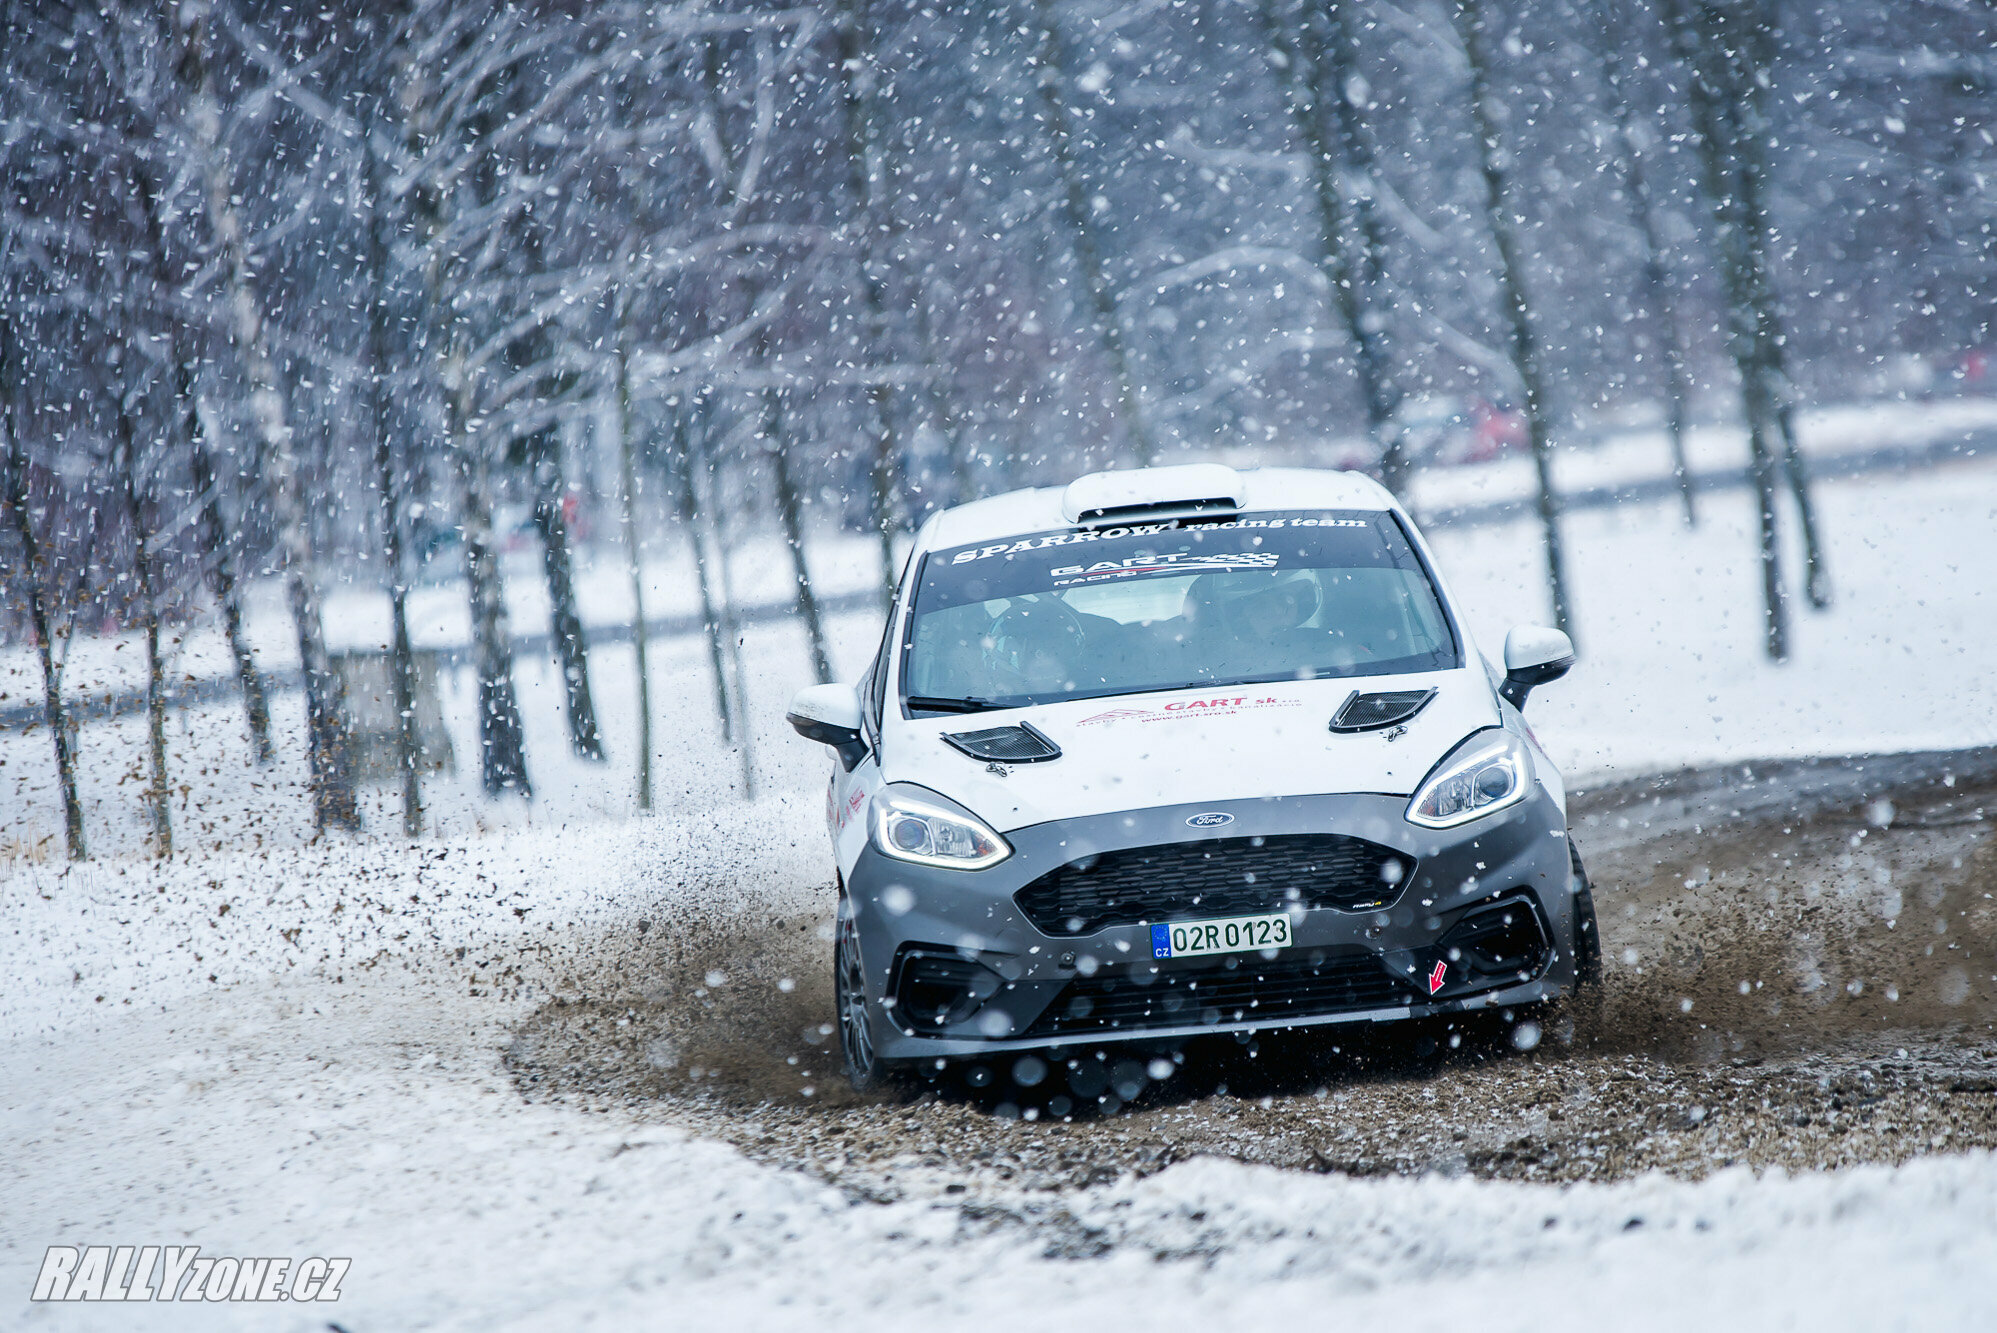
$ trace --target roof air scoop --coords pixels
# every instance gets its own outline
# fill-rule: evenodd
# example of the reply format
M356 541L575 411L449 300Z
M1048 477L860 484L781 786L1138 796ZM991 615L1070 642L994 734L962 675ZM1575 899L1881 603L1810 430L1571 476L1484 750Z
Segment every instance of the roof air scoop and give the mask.
M1010 764L1043 762L1059 758L1062 752L1057 744L1028 722L1017 725L954 733L945 733L942 738L954 748L978 760Z
M1436 688L1420 690L1368 693L1352 692L1330 722L1329 729L1335 733L1356 733L1383 729L1405 723L1418 714L1437 694Z
M1061 511L1067 521L1083 528L1142 522L1160 522L1202 516L1220 516L1239 512L1247 499L1246 481L1232 468L1218 464L1189 464L1086 474L1072 483L1062 492Z

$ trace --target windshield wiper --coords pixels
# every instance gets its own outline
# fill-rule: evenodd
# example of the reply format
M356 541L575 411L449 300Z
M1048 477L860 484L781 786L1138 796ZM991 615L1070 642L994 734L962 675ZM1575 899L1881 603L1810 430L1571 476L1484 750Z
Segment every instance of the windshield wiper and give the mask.
M993 701L975 697L953 698L915 695L905 697L905 703L909 708L933 712L958 713L971 713L996 709L1004 706Z

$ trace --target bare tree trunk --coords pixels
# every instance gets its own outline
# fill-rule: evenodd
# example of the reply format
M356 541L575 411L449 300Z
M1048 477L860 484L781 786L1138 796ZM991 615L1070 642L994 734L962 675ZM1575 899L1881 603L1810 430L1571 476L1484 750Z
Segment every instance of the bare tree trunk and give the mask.
M896 583L895 534L899 524L899 449L897 433L892 421L891 391L884 385L877 384L868 389L876 420L875 443L870 462L870 498L875 524L883 606L891 609Z
M157 604L157 587L149 580L141 592L145 604L144 619L148 676L147 691L148 743L152 779L148 800L153 822L156 855L170 857L173 851L169 780L166 751L164 670L160 650L160 623ZM149 558L142 556L141 563L147 563Z
M169 320L166 333L167 349L173 368L175 427L189 454L192 479L200 499L199 532L203 550L204 570L220 609L226 639L235 667L258 764L268 766L274 759L265 686L244 633L241 597L228 526L222 516L219 481L199 418L192 356L182 348L177 327ZM164 225L159 213L159 198L150 175L140 159L134 158L130 175L133 192L139 197L147 231L154 277L163 294L179 287L171 273Z
M1644 281L1651 311L1656 319L1666 373L1667 430L1674 477L1678 481L1686 527L1697 527L1696 480L1687 454L1689 376L1682 348L1679 313L1674 286L1665 258L1664 246L1642 161L1626 115L1621 126L1630 186L1644 240Z
M87 858L82 814L77 786L75 741L61 691L61 669L54 659L46 597L33 572L24 576L29 585L28 593L31 624L35 633L45 693L45 721L52 738L65 818L66 845L70 861L80 861ZM40 564L39 550L28 526L29 519L23 491L9 507L24 541L27 570L34 571ZM16 479L20 474L10 469Z
M874 245L891 230L877 196L885 173L875 121L872 50L859 0L839 0L836 21L850 199L856 236L868 350L878 368L886 369L889 345L885 290ZM879 378L866 389L873 419L870 459L870 499L877 540L884 606L892 606L895 583L894 537L900 522L899 477L902 451L892 385Z
M1693 117L1702 186L1713 214L1714 243L1725 300L1727 344L1739 375L1757 505L1766 656L1778 662L1788 658L1788 607L1781 571L1777 511L1778 490L1773 438L1780 429L1762 365L1757 312L1751 292L1753 259L1743 207L1733 130L1727 122L1726 101L1731 80L1719 67L1727 58L1712 27L1716 17L1707 9L1695 16L1686 0L1665 0L1675 50L1687 71L1687 96Z
M43 678L45 723L50 731L64 812L67 856L73 862L88 858L78 789L75 746L61 689L61 667L55 657L45 580L46 566L35 528L29 492L28 459L19 434L14 395L19 372L11 320L0 313L0 413L7 440L0 504L16 529L24 557L18 574L24 588Z
M604 753L590 682L587 635L577 606L570 535L564 506L567 488L560 423L552 422L526 439L524 453L534 489L533 520L543 548L543 570L549 595L551 636L564 686L565 715L572 752L581 759L602 762ZM547 325L539 325L514 345L523 366L548 360L551 349ZM514 226L531 268L545 268L542 229L523 215ZM574 372L562 371L542 377L537 388L544 400L557 400L575 385Z
M1507 186L1498 136L1498 109L1489 81L1478 0L1455 0L1451 12L1469 67L1471 108L1486 196L1485 207L1499 261L1497 275L1508 351L1522 387L1529 442L1537 481L1536 509L1542 526L1552 614L1558 629L1574 634L1559 521L1559 507L1551 467L1551 445L1548 414L1538 350L1530 322L1515 226L1506 202Z
M428 230L431 243L424 277L430 337L434 340L443 399L447 451L457 484L478 701L482 788L492 798L510 789L531 800L532 789L526 766L524 732L514 687L512 642L493 530L492 447L482 433L476 401L476 371L470 363L471 328L449 285L453 275L439 240L446 234L462 190L496 189L490 163L472 179L425 180L416 186L415 209ZM408 133L413 144L423 143L426 118L438 108L417 98L411 107ZM482 113L472 133L488 133L499 110ZM477 97L484 75L464 94ZM490 202L474 193L474 209Z
M1372 197L1373 157L1360 116L1347 91L1352 83L1351 42L1343 0L1330 0L1323 6L1332 30L1320 31L1316 5L1306 5L1291 28L1286 0L1263 0L1262 17L1283 73L1284 90L1295 129L1311 160L1313 195L1319 226L1318 268L1325 278L1328 300L1352 347L1369 431L1380 451L1379 467L1384 485L1406 500L1411 469L1396 415L1402 395L1393 377L1381 291L1384 240ZM1356 183L1349 236L1343 180Z
M524 732L513 684L512 643L494 540L489 448L477 435L471 417L470 391L461 347L452 349L446 376L450 446L458 483L478 696L483 788L489 797L511 789L531 799L532 791L525 764Z
M1342 157L1358 190L1352 206L1359 240L1357 263L1349 266L1363 285L1365 300L1360 304L1357 345L1362 363L1371 362L1365 379L1369 418L1382 449L1380 465L1383 483L1398 496L1407 497L1414 463L1407 453L1407 439L1397 416L1405 391L1395 375L1387 318L1393 307L1393 298L1385 289L1386 240L1375 195L1376 160L1363 109L1355 100L1357 35L1353 30L1349 0L1333 0L1327 7L1332 29L1324 41L1329 86L1320 85L1320 97L1329 96Z
M220 483L193 398L191 366L183 360L176 362L175 373L184 438L188 445L192 480L201 497L200 530L204 557L204 566L219 606L225 635L241 691L258 764L267 766L274 761L275 752L271 737L267 690L245 633L241 591L229 529L221 509Z
M343 684L330 659L325 642L315 556L306 524L284 388L278 373L233 193L233 182L220 139L221 111L215 100L206 57L206 7L176 0L171 18L177 43L176 72L190 98L190 121L207 192L207 216L223 261L232 327L249 386L249 406L286 570L287 590L307 697L310 773L317 826L356 829L361 825L351 770L350 738Z
M653 803L652 746L652 715L649 684L648 633L644 607L644 586L637 510L639 474L635 466L631 422L624 296L618 298L614 351L616 414L622 497L622 529L626 550L634 615L632 631L636 663L638 706L638 809L649 812Z
M1729 74L1727 107L1732 113L1742 221L1749 260L1749 298L1753 306L1757 360L1775 416L1784 473L1796 504L1804 552L1806 598L1814 609L1827 608L1831 600L1830 585L1807 475L1794 428L1794 388L1788 374L1780 305L1773 273L1773 227L1768 213L1767 148L1773 135L1766 107L1769 69L1774 59L1773 19L1760 0L1720 0L1709 5L1733 31L1719 48Z
M145 640L147 671L146 705L150 779L143 792L156 855L165 858L173 853L165 731L164 670L160 655L157 573L149 544L151 535L144 517L137 475L140 465L133 426L126 403L118 404L117 437L113 468L134 547L135 598Z
M715 688L716 704L725 743L734 743L734 718L729 696L721 620L716 605L699 515L700 505L696 474L702 465L697 456L705 453L695 448L688 416L695 410L693 403L683 402L676 409L674 423L676 451L680 466L679 513L695 561L697 588Z
M1658 223L1657 208L1644 158L1644 148L1629 101L1623 50L1630 38L1614 0L1598 0L1596 17L1603 37L1603 58L1620 148L1619 160L1642 242L1642 267L1646 303L1655 325L1666 374L1666 412L1669 449L1687 528L1697 528L1696 483L1687 455L1689 376L1684 358L1676 289L1667 260L1668 247Z
M391 673L393 698L397 716L397 761L403 832L409 838L421 835L423 819L414 655L407 614L408 579L399 496L402 488L397 474L387 379L391 362L387 307L388 251L382 163L372 150L368 154L371 195L368 256L371 283L369 317L369 388L374 430L373 459L381 502L380 519L391 606Z
M763 393L764 418L762 431L765 454L770 463L779 518L793 568L797 612L806 629L816 679L822 683L832 680L829 653L818 600L810 578L802 517L802 500L792 470L789 450L784 439L783 391L772 388Z
M397 713L397 765L400 782L402 826L405 836L415 838L424 830L414 657L407 615L408 580L400 533L398 507L394 499L390 443L384 433L376 442L376 467L383 489L383 523L385 535L385 553L389 564L392 625L391 657L394 703Z
M1042 39L1037 76L1047 140L1061 183L1061 201L1070 230L1073 255L1089 294L1095 330L1117 382L1120 410L1134 459L1139 466L1151 466L1156 452L1113 292L1105 272L1086 187L1075 159L1067 87L1067 54L1052 0L1036 0Z
M602 762L604 753L594 707L588 667L588 646L576 599L570 542L564 506L566 487L558 428L551 426L536 434L527 444L536 487L534 520L542 541L545 573L550 596L551 628L565 689L565 712L572 749L579 758Z
M1778 485L1774 441L1770 438L1774 407L1767 394L1766 384L1750 363L1743 385L1745 414L1748 421L1751 467L1756 492L1765 618L1765 651L1772 660L1783 661L1788 655L1787 592L1782 579L1777 524Z
M708 507L714 544L719 564L721 603L721 631L726 644L734 703L735 733L744 799L753 800L756 794L752 712L748 700L743 645L743 632L735 614L735 596L732 574L731 544L724 510L717 498L722 489L717 480L710 487L711 502Z
M1686 527L1697 528L1696 479L1687 452L1689 376L1681 347L1677 303L1668 271L1659 246L1660 237L1648 202L1638 204L1648 252L1644 263L1645 284L1653 311L1658 319L1666 376L1667 433L1674 477L1678 483Z
M1806 595L1813 609L1822 610L1831 606L1832 595L1828 569L1823 553L1813 501L1809 488L1807 467L1801 453L1794 424L1793 391L1785 373L1778 370L1776 410L1784 473L1797 506L1800 531L1805 549Z

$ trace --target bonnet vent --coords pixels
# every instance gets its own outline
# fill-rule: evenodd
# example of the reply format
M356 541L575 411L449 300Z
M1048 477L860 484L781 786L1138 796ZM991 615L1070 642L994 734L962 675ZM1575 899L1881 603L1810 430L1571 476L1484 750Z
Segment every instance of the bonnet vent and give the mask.
M1437 691L1431 688L1422 690L1351 694L1329 724L1331 731L1337 733L1354 733L1382 729L1403 723L1414 717L1431 701Z
M976 759L1004 763L1028 763L1048 761L1060 757L1062 751L1052 740L1030 724L1023 724L957 733L946 733L943 739L955 748Z

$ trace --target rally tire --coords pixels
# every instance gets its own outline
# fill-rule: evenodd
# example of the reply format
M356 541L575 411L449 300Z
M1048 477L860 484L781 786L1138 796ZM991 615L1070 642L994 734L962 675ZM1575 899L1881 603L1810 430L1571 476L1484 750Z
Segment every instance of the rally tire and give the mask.
M1573 877L1572 938L1575 978L1572 990L1549 1008L1550 1029L1564 1045L1578 1040L1591 1043L1599 1035L1604 1019L1604 997L1602 948L1591 883L1570 835L1568 842Z
M1601 943L1591 883L1570 833L1568 841L1572 870L1576 886L1573 901L1574 950L1577 993L1592 992L1599 996L1603 978Z
M842 900L836 931L833 964L835 1015L844 1072L853 1089L865 1096L890 1091L896 1083L890 1063L879 1057L874 1046L871 1022L867 1012L863 967L858 948L856 927L847 904Z

